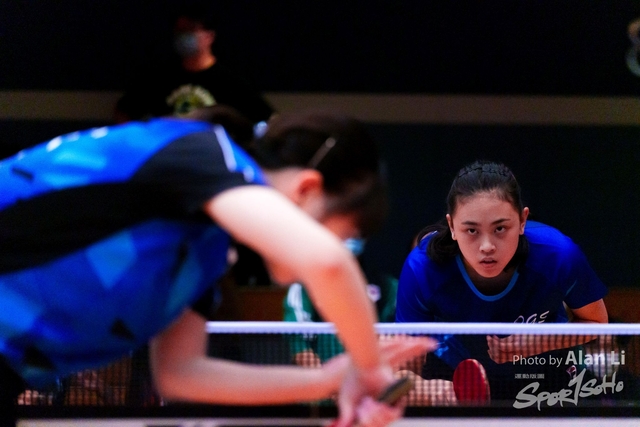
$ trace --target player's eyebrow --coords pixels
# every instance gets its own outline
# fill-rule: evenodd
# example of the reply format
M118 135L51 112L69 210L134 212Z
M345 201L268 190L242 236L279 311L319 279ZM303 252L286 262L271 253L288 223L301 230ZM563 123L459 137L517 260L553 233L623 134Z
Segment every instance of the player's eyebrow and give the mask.
M508 218L501 218L492 222L491 225L495 225L510 221L512 219ZM473 226L477 226L480 224L474 221L469 220L467 221L463 221L462 224L464 225Z

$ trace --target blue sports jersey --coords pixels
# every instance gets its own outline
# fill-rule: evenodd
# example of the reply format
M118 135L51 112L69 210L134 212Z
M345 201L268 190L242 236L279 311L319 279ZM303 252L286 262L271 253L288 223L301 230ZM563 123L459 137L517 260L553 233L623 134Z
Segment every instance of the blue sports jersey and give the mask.
M427 256L426 249L431 237L425 237L406 259L399 281L396 315L397 322L498 322L519 323L568 322L563 302L571 308L579 308L603 298L607 291L588 263L585 256L575 243L556 229L533 221L527 221L525 235L529 243L529 252L525 262L518 266L508 286L497 295L483 295L472 283L459 256L445 265L437 265ZM498 367L488 357L485 337L468 338L469 343L458 337L444 336L436 355L454 369L461 360L475 358L482 362L489 373Z
M59 137L0 162L0 326L0 354L30 385L41 386L59 376L104 364L145 343L175 319L213 285L226 269L229 237L200 210L205 202L223 190L246 184L265 184L262 172L251 158L231 141L221 127L201 122L166 119L89 130Z

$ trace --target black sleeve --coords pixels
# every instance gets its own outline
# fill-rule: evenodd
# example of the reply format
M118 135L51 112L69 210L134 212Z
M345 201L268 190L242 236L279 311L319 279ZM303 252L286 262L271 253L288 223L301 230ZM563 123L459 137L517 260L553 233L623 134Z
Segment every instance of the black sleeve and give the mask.
M141 167L134 178L136 182L145 186L156 193L159 203L165 206L178 206L182 213L193 214L200 211L205 202L224 190L248 184L242 173L230 170L226 163L222 150L214 132L212 130L190 134L175 140L158 152Z

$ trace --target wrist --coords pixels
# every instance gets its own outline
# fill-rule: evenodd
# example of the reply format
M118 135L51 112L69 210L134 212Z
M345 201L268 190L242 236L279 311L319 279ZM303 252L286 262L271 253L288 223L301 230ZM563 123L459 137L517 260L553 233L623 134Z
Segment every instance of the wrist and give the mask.
M368 368L359 368L356 370L358 378L369 392L375 395L379 394L384 388L394 380L393 371L390 365L382 363L374 367Z
M328 389L327 395L333 394L339 390L350 369L350 360L348 356L344 354L332 358L323 363L318 370L321 374L323 379L323 383Z

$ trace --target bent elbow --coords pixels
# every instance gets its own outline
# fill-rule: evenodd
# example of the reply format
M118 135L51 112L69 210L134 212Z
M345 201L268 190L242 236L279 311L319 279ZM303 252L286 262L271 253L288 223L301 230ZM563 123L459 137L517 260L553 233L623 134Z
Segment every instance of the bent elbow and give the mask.
M350 263L355 263L353 256L347 249L340 246L336 246L317 255L311 264L305 269L316 277L320 276L328 278L335 277L340 275L350 268Z

